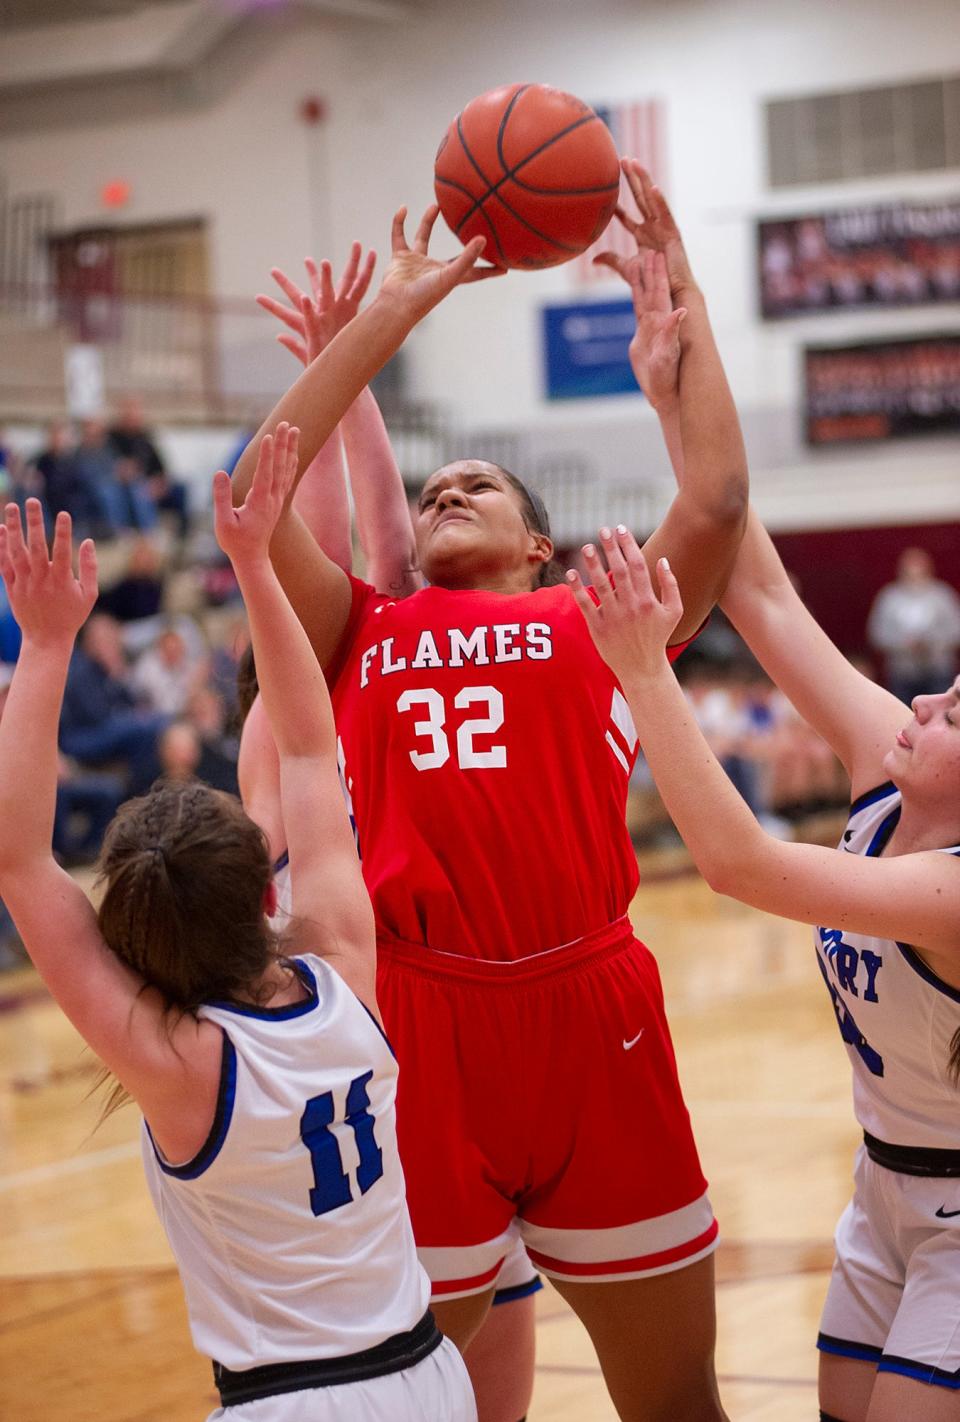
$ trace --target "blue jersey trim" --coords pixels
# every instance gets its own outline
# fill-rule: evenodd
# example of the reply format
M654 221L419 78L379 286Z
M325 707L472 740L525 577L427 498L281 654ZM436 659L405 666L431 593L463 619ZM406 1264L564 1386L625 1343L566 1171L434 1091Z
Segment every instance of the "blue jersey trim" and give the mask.
M898 941L897 945L904 959L911 968L932 987L955 1002L960 1003L960 990L944 982L925 962L911 946Z
M896 787L891 780L877 787L865 792L852 801L849 810L850 816L867 807L887 797L896 791Z
M901 816L902 804L894 807L877 828L865 852L865 857L875 857L879 856L889 840Z
M273 873L276 874L288 866L289 862L289 850L285 849L276 859L273 864Z
M357 996L357 1000L370 1019L374 1026L385 1043L394 1059L397 1060L396 1053L388 1036L382 1025L377 1019L371 1010L364 1001Z
M817 1339L817 1349L822 1352L834 1355L879 1363L882 1356L882 1348L837 1338L820 1332Z
M237 1067L236 1051L229 1037L221 1028L223 1042L220 1081L214 1119L206 1140L192 1160L178 1166L168 1164L159 1152L148 1123L145 1124L158 1164L164 1173L173 1177L186 1180L195 1179L207 1170L216 1158L224 1143L231 1122L235 1102Z
M217 1000L209 1002L207 1006L239 1015L264 1020L280 1021L293 1019L311 1011L318 1005L319 995L314 974L304 961L298 958L288 960L294 968L308 990L310 996L304 1001L275 1008L264 1007L260 1008L250 1004L242 1004L227 1000Z
M544 1286L539 1274L525 1283L497 1290L492 1301L492 1306L496 1306L510 1303L533 1295L542 1290Z
M943 1387L953 1390L960 1390L960 1371L951 1372L928 1364L924 1364L890 1355L884 1355L878 1365L878 1371L894 1373L909 1377L930 1385Z

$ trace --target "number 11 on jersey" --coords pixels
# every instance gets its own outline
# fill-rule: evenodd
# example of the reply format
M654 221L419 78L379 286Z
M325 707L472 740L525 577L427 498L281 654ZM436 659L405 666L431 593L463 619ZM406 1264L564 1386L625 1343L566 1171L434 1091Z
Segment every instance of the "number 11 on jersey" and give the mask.
M338 1140L330 1128L334 1121L334 1094L328 1091L307 1101L300 1123L301 1138L310 1153L315 1186L309 1191L312 1214L319 1216L350 1202L354 1198L349 1177L344 1170ZM359 1155L356 1177L361 1196L384 1174L382 1152L375 1140L375 1121L368 1109L370 1104L367 1086L373 1075L372 1070L352 1080L347 1096L345 1122L353 1131Z

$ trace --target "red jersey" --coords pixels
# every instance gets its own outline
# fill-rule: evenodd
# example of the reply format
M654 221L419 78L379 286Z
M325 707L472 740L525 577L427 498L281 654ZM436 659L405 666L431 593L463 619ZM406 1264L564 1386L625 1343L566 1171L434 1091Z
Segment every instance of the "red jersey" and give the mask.
M331 674L334 708L342 745L341 766L357 829L365 876L379 928L393 937L487 960L515 960L571 942L623 916L638 885L638 865L625 824L627 785L639 743L620 684L597 651L570 591L565 585L516 594L426 588L398 602L354 578L350 619Z

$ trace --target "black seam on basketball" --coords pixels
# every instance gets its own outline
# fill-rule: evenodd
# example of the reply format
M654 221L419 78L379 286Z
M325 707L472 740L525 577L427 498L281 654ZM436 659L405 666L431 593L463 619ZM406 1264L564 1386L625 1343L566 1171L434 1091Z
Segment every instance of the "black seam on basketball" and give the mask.
M436 183L449 187L462 194L470 200L474 200L475 194L461 184L451 179L435 174L435 179ZM457 232L460 230L458 225Z
M517 90L504 111L498 131L497 144L497 155L505 174L509 170L503 154L503 143L506 126L511 113L521 96L529 89L530 85L523 85Z
M480 167L466 142L462 122L462 113L456 117L457 130L465 155L477 174L487 186L488 190L477 202L475 199L475 205L460 222L455 230L457 236L464 224L476 209L480 207L493 190L493 185Z
M494 223L487 213L481 208L479 214L482 219L487 223L496 246L499 255L504 265L508 263L504 252Z
M596 187L576 189L555 189L535 187L522 181L514 175L509 175L516 186L520 187L524 191L536 195L552 196L558 198L600 194L619 191L619 181L615 183Z
M551 137L548 141L523 158L512 170L506 171L494 184L490 182L471 153L465 139L462 128L462 115L457 116L457 129L465 154L477 173L488 186L488 190L479 198L473 197L473 205L459 222L454 230L457 236L473 214L482 208L489 197L496 197L517 221L543 240L561 250L577 255L579 250L571 247L541 232L515 211L499 193L499 189L506 181L513 180L524 190L535 194L550 195L550 190L539 190L517 180L515 174L524 166L566 135L593 121L602 122L596 114L592 113L583 117ZM580 190L580 195L601 192L619 190L619 177L617 183L604 188ZM512 99L501 124L500 136L504 129L507 115L524 90L520 90ZM504 167L501 142L498 136L498 155Z
M517 212L507 201L498 190L492 190L491 195L524 227L542 240L548 243L559 250L567 252L572 256L579 255L581 248L573 247L539 230Z

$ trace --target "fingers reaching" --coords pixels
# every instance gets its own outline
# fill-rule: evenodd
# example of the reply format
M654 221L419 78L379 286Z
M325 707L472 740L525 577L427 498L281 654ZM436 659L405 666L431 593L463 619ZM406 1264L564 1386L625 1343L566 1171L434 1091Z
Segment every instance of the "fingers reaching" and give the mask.
M413 244L413 250L424 255L428 254L429 241L440 210L438 205L432 204L425 212L418 227Z
M81 543L78 554L78 579L84 598L92 605L98 595L98 570L96 549L92 539L87 538Z
M391 248L394 256L410 250L407 241L405 231L405 223L408 211L407 206L402 206L395 214L392 222L391 235Z

